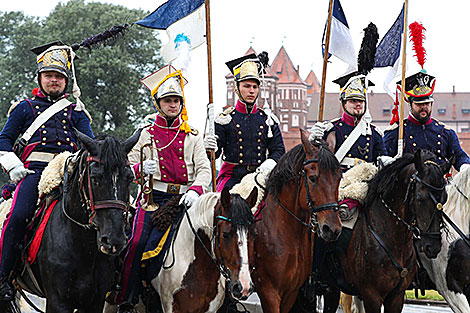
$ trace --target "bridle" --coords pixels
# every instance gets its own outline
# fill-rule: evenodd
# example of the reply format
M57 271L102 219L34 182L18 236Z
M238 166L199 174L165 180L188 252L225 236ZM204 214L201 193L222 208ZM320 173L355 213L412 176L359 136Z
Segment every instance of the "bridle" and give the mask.
M303 225L311 230L311 232L315 232L315 225L317 224L316 213L329 210L338 211L339 209L339 203L335 202L326 203L318 206L314 206L314 202L311 197L309 188L308 183L308 179L307 174L304 167L312 163L318 163L319 159L317 158L312 158L304 161L303 164L303 169L299 173L299 180L303 179L306 192L306 199L309 210L310 215L309 219L309 223L304 222L299 218L284 205L281 202L279 198L275 196L277 203L288 213L295 219ZM299 195L301 191L299 187Z
M98 226L93 222L96 215L96 211L102 209L116 209L121 210L128 214L128 209L130 204L129 201L124 201L116 199L102 200L95 200L94 197L91 183L90 170L90 166L92 162L102 163L98 157L92 156L85 150L81 155L79 162L79 191L81 202L82 204L86 204L86 211L88 214L88 224L86 224L79 222L70 216L66 211L66 196L70 189L68 182L68 168L71 158L68 158L65 164L64 174L63 211L67 218L76 224L86 229L93 229L98 230ZM85 185L85 177L87 182Z

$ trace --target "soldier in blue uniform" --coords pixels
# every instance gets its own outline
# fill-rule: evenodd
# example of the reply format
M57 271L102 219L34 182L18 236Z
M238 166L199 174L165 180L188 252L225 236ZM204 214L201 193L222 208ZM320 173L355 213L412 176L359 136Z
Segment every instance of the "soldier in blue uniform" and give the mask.
M384 161L387 154L383 141L381 131L371 123L371 117L367 109L366 96L366 79L364 75L357 75L357 73L352 73L333 81L341 86L340 99L343 110L342 117L330 121L318 122L312 127L310 139L319 138L324 139L335 153L338 160L345 171L356 164L363 162L370 162L377 163L379 160ZM370 81L368 85L373 85ZM352 137L348 142L348 137Z
M235 106L227 109L215 119L215 136L209 135L205 137L205 149L216 149L216 159L223 153L223 163L217 178L217 191L221 191L225 187L232 187L239 182L246 174L258 171L271 170L276 164L279 159L285 152L285 148L277 117L273 114L258 107L256 102L259 93L260 75L264 68L256 54L250 54L226 63L234 76L235 84L235 91L239 98Z
M90 126L90 118L83 105L78 99L79 90L74 77L74 95L77 99L77 104L73 104L67 100L67 95L65 91L70 79L69 71L73 66L74 53L71 48L60 42L55 42L31 49L38 55L37 59L38 71L37 78L39 87L33 90L33 97L12 105L8 113L8 119L0 134L0 163L11 179L17 185L11 208L4 223L0 243L0 300L11 300L13 296L13 289L10 283L12 270L20 255L27 225L31 220L35 211L38 194L38 183L43 170L56 154L66 151L77 151L77 140L73 132L73 127L93 138L93 133ZM14 143L22 133L19 143L14 147ZM31 126L35 120L38 126Z
M436 79L423 70L405 79L405 97L410 106L410 112L408 116L404 121L404 126L403 141L404 147L403 152L413 153L418 148L429 150L437 156L436 162L440 164L444 162L454 155L455 157L454 167L459 171L470 164L470 158L462 149L455 131L441 122L431 117L433 98L433 93ZM384 139L385 145L389 155L394 157L397 153L398 145L398 121L385 130ZM400 90L401 88L401 81L397 83Z

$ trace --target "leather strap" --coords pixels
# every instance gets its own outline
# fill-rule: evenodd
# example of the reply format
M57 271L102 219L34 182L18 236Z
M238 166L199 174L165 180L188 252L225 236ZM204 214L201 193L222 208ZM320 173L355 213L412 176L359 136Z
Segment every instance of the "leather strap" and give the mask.
M71 104L72 103L65 98L62 98L62 99L58 101L53 104L38 116L36 118L34 121L24 133L22 137L20 138L28 142L30 142L29 141L36 130L42 125L46 122L54 115Z

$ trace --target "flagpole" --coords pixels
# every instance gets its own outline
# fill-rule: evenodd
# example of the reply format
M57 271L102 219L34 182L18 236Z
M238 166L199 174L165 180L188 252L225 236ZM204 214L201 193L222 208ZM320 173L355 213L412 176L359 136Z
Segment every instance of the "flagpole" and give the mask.
M322 121L323 119L324 102L325 92L326 76L328 57L329 46L330 38L331 22L333 10L333 1L335 0L330 0L329 3L329 11L327 27L326 34L326 40L324 50L324 56L323 65L322 78L320 98L318 117L318 121Z
M214 114L213 95L212 72L211 44L210 14L210 5L209 0L205 0L206 20L206 36L207 50L208 72L208 84L209 98L208 109L209 129L209 135L215 135L214 122ZM215 154L215 149L207 149L210 154L211 171L212 177L212 191L216 192L216 177Z
M405 0L404 17L403 43L402 58L402 67L401 88L400 113L399 128L397 153L397 157L401 157L403 154L403 147L404 149L403 143L404 121L404 117L405 95L405 85L406 63L406 52L407 30L407 20L408 0Z

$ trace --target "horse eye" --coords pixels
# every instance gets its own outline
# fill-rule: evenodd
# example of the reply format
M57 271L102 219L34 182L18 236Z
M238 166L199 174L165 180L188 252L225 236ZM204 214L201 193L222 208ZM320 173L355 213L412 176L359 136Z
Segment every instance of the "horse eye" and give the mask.
M313 183L315 183L313 184L317 183L317 177L315 176L309 176L309 180Z

